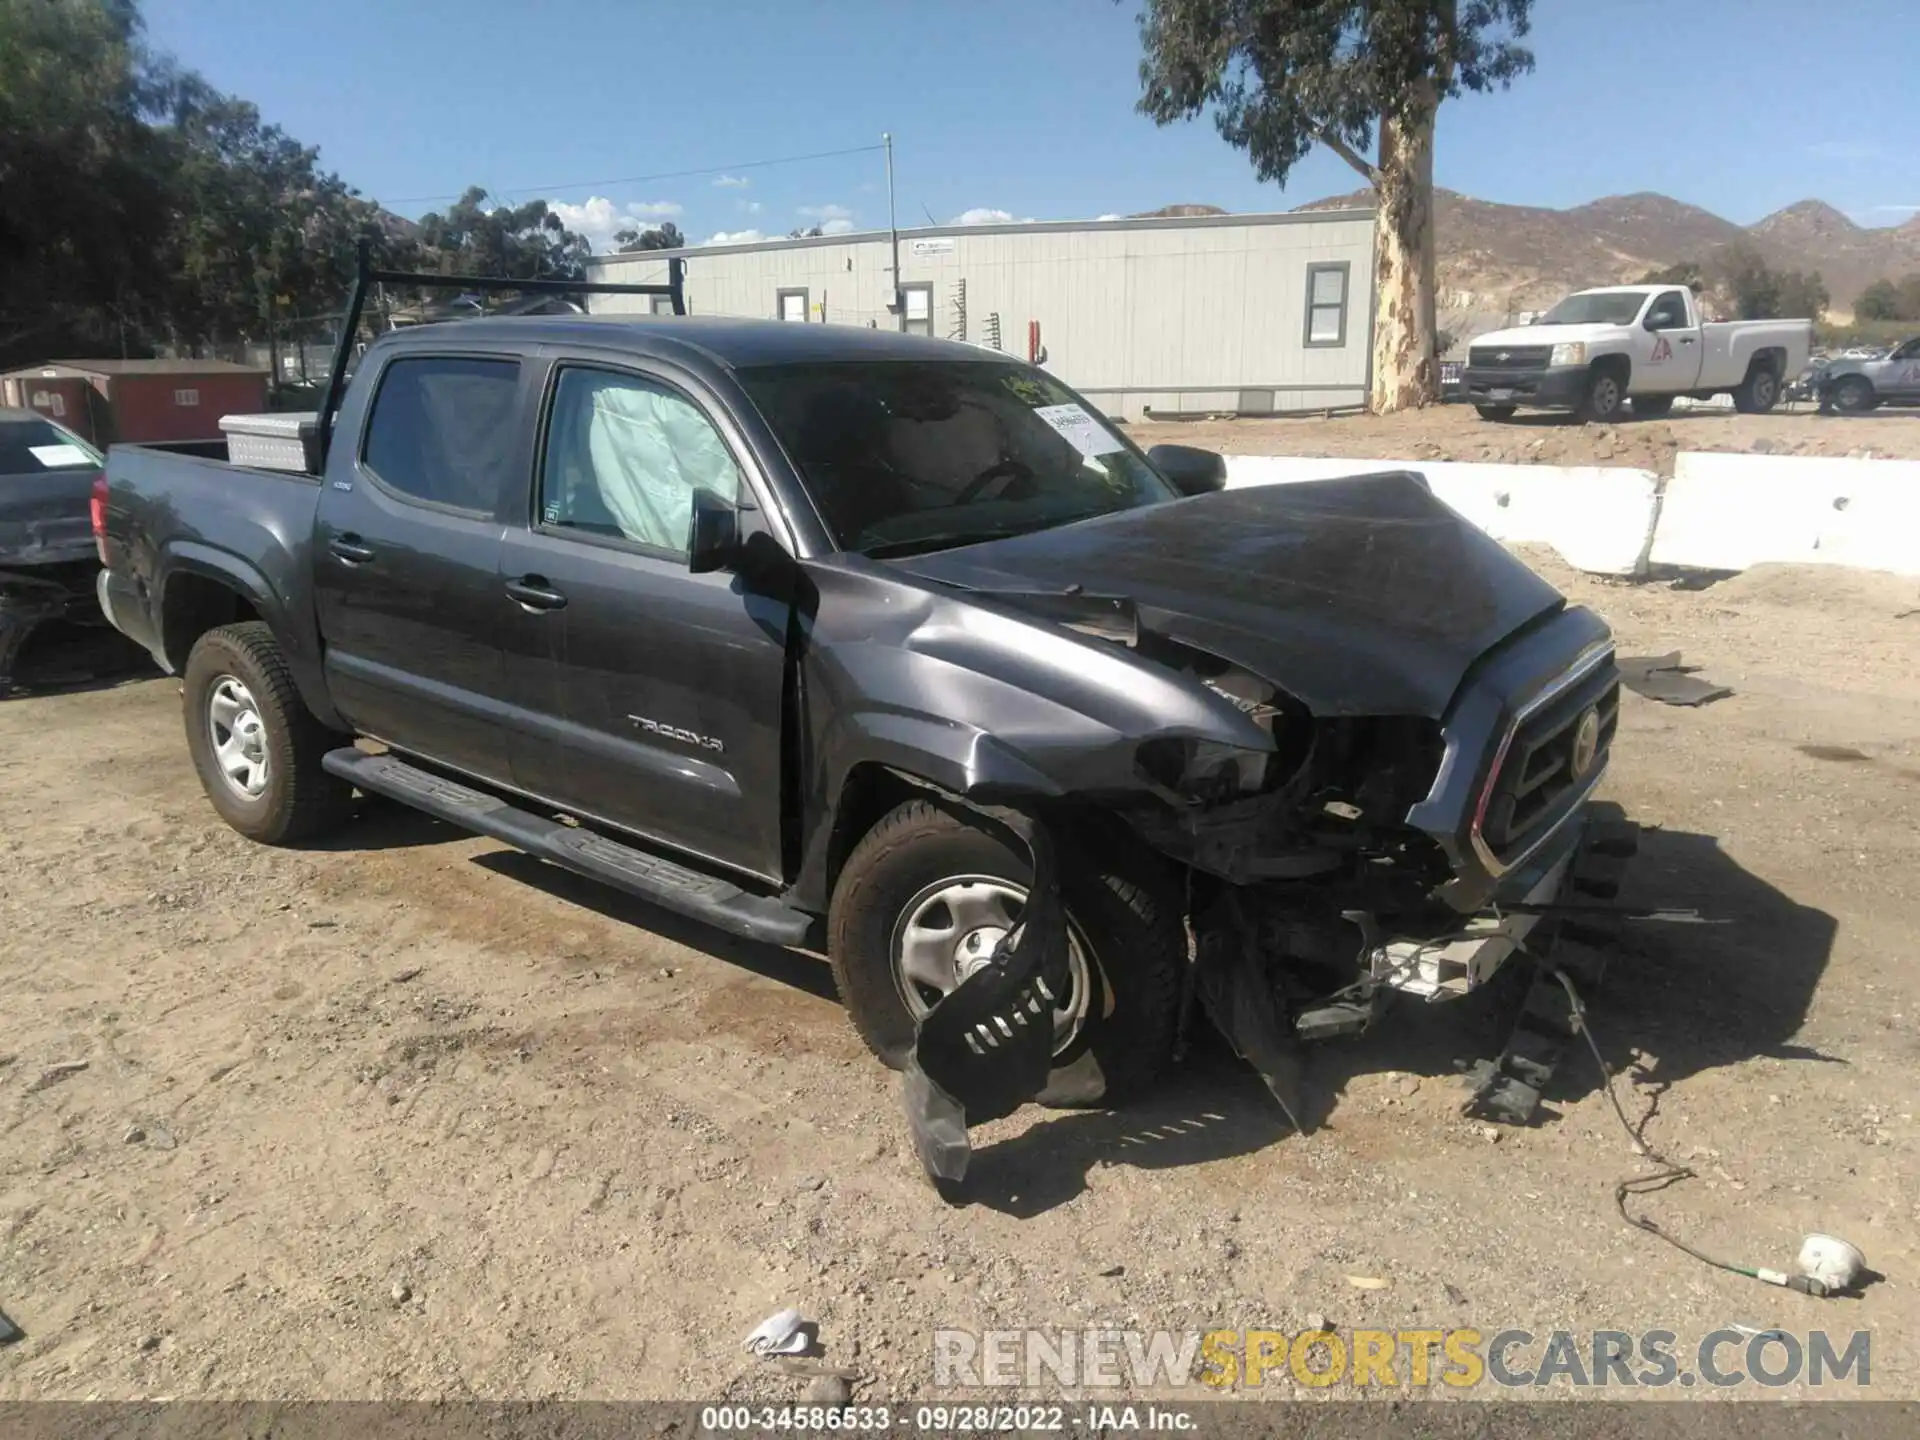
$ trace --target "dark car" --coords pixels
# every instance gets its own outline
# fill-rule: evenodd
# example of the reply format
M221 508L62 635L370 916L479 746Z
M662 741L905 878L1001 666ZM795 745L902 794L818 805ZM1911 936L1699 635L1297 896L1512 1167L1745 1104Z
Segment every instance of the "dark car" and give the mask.
M1220 457L1171 445L1145 453L1052 375L975 347L866 329L711 318L544 317L413 328L378 340L358 366L319 476L245 470L216 459L117 446L109 459L105 593L112 620L183 678L187 745L214 807L246 836L289 844L345 822L354 789L385 794L744 936L826 949L853 1023L885 1062L917 1062L971 979L988 992L1033 934L1055 982L968 1025L961 1050L1045 1030L1031 1095L1098 1104L1147 1083L1169 1058L1190 984L1249 1059L1290 1037L1356 1031L1394 990L1445 999L1485 982L1556 897L1574 866L1615 728L1619 682L1608 631L1404 474L1224 492Z
M0 409L0 697L12 689L14 661L32 630L47 621L90 610L99 566L91 519L94 485L105 465L101 454L79 436L30 409Z

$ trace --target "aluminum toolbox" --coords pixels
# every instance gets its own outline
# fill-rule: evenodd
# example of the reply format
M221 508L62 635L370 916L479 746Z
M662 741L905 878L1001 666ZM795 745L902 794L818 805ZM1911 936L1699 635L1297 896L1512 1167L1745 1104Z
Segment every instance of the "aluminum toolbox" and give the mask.
M311 473L314 448L317 436L317 411L222 416L219 425L227 439L230 460L233 464L298 473Z

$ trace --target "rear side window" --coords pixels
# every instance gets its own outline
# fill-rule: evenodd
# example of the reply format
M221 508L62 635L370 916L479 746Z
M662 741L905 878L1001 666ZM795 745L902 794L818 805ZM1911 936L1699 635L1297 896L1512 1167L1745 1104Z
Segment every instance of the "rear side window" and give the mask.
M491 511L510 467L519 367L516 361L449 357L422 357L397 360L387 365L376 396L364 446L363 463L384 485L412 499L475 511Z

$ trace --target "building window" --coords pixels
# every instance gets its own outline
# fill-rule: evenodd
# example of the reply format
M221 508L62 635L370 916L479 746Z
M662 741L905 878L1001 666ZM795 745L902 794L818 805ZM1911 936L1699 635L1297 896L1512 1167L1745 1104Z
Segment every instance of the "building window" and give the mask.
M776 318L783 321L805 323L809 318L809 291L804 288L782 289L777 292Z
M1310 264L1307 269L1307 294L1305 342L1306 347L1342 347L1346 342L1350 262Z
M932 283L914 283L901 286L901 330L906 333L932 336L933 288Z
M650 297L650 313L654 315L673 315L672 297L667 295L655 295Z
M183 388L174 390L174 402L177 408L193 408L199 406L199 394L197 389L189 388Z

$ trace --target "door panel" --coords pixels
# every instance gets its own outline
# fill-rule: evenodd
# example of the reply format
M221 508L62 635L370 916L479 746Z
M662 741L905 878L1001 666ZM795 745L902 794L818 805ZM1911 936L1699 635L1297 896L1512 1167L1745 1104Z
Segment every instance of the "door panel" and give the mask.
M568 807L686 851L773 879L781 874L780 793L788 605L729 573L690 574L684 555L687 508L696 484L732 501L742 492L732 449L689 397L655 379L625 372L562 366L557 373L541 468L536 527L511 527L503 546L502 577L561 601L518 606L506 640L509 683L522 711L515 717L512 761L516 785Z
M1701 331L1684 296L1677 290L1658 295L1647 313L1647 322L1658 327L1649 331L1644 323L1635 329L1633 389L1636 393L1675 393L1693 388L1699 379L1702 361Z
M350 466L332 466L319 503L315 535L316 597L329 686L341 714L360 731L483 777L505 779L510 770L503 729L501 624L509 604L501 590L500 559L503 527L493 514L500 489L513 475L520 375L513 360L401 356L388 363L380 378L363 443Z

